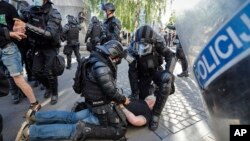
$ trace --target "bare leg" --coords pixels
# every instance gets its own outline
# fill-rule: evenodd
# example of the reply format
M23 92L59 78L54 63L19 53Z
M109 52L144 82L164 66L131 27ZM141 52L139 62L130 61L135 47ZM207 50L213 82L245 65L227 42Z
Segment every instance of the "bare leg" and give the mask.
M36 102L36 98L35 97L32 89L28 83L27 83L22 75L17 75L19 76L14 76L13 78L16 84L22 91L27 97L29 99L30 103L34 103Z

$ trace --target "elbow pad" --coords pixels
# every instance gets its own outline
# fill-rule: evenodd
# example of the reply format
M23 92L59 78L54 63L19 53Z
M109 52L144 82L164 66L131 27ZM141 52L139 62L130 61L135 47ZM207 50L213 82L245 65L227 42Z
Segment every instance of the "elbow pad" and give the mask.
M50 32L43 29L39 28L27 23L26 26L26 28L27 30L37 34L38 35L44 36L46 38L51 38L52 36L52 34Z

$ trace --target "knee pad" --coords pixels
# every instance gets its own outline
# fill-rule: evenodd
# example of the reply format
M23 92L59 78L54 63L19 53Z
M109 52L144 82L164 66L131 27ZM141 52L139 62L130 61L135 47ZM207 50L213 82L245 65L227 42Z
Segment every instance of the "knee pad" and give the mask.
M165 71L164 72L163 74L162 72L160 79L161 83L170 83L172 80L172 75L169 73Z

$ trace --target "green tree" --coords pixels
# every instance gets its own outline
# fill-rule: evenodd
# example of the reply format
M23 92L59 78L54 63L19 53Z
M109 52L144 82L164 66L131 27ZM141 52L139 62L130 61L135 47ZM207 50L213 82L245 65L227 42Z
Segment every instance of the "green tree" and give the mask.
M87 0L87 4L89 4L93 13L97 13L99 18L104 18L103 13L100 9L101 5L101 3L111 2L115 5L116 9L116 16L121 20L123 28L129 31L134 31L135 28L137 28L139 22L140 10L144 8L145 16L145 22L149 24L149 23L156 22L160 22L161 18L161 16L165 14L166 12L167 0L106 0L108 1L102 0Z

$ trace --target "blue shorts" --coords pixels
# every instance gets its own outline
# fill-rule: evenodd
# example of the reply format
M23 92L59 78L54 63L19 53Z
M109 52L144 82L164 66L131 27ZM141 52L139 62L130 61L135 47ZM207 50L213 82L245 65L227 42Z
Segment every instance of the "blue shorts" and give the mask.
M10 76L14 77L15 76L21 75L23 72L23 68L21 60L21 55L19 50L16 44L14 43L11 43L7 44L4 48L0 48L0 58L8 70L10 74Z

